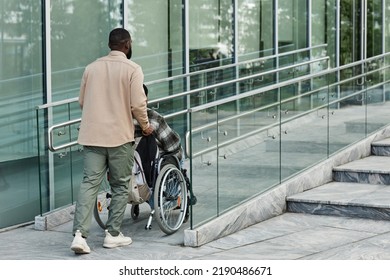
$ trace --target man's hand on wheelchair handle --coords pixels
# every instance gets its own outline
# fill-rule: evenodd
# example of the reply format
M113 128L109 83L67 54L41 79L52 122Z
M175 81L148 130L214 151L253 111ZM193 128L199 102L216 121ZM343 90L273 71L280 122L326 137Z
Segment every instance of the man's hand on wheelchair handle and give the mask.
M153 133L153 128L150 124L149 127L146 129L142 131L142 133L144 136L148 136Z

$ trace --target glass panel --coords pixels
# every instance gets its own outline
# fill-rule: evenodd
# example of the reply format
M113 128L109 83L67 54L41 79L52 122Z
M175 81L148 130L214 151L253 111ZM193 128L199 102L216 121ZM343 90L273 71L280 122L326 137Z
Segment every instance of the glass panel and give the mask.
M280 129L281 153L281 179L283 180L323 159L327 158L328 153L327 146L328 135L327 134L327 111L326 106L313 112L308 110L312 107L312 97L309 91L306 95L289 99L284 102L282 98L281 111L281 118L282 124ZM299 84L288 87L290 89L299 88L302 86ZM325 88L321 93L321 97L327 95ZM282 88L282 92L287 91Z
M80 118L81 118L81 111L79 107L78 102L74 102L66 105L57 106L52 108L53 116L53 124L58 125L66 122L70 120L74 120ZM57 128L53 130L53 146L56 147L77 140L79 123L76 123L72 125L65 125Z
M385 52L389 52L390 50L390 0L384 0L384 4L385 10L384 9L385 21L385 26L383 27L385 47Z
M366 75L365 80L367 89L369 90L373 87L377 87L377 85L381 85L385 80L385 75L386 71L382 69L384 66L384 57L376 59L372 59L366 63ZM374 91L369 93L367 98L369 103L376 102L380 102L384 101L384 96L382 90L380 94L380 92L374 90Z
M199 0L195 1L189 1L189 50L190 72L205 70L232 63L232 58L234 53L233 22L233 6L231 0ZM234 69L229 69L225 71L202 72L201 74L191 77L190 85L192 89L214 84L220 81L228 80L235 77L235 73ZM194 106L236 94L235 87L227 86L217 90L213 89L203 91L191 97L191 104Z
M240 64L239 69L239 77L255 76L240 83L240 92L245 92L267 85L275 83L275 74L253 76L275 68L275 59L270 58L259 61L253 61L253 59L270 56L274 54L274 29L269 27L274 25L274 8L273 1L269 0L239 0L237 12L238 18L237 25L238 39L240 43L237 47L238 62L247 61L245 64Z
M389 124L390 122L390 114L386 113L389 111L389 105L387 101L386 103L384 92L385 85L377 85L367 89L367 135Z
M226 210L280 182L280 157L278 140L279 106L277 102L273 104L264 100L272 100L277 91L268 91L267 93L263 93L236 101L191 114L191 127L193 131L191 136L193 157L191 158L192 168L192 177L195 195L198 199L198 204L193 207L193 223L197 224L219 215ZM202 211L196 211L197 207L201 207ZM268 105L263 107L264 103Z
M133 60L142 67L145 77L145 83L156 80L183 74L185 72L184 65L184 32L183 13L184 9L181 0L158 1L152 0L144 0L142 1L127 1L129 15L127 20L129 31L131 32L133 41ZM186 79L174 79L174 80L155 83L148 85L149 92L148 97L149 101L180 93L186 90ZM163 115L179 111L187 108L186 98L181 97L150 105L156 110ZM184 133L185 129L180 132Z
M384 9L385 20L385 24L383 28L384 36L385 49L384 52L390 52L390 0L384 0L384 4L385 10ZM386 81L390 80L390 67L389 69L390 63L390 59L387 55L384 60L384 67L388 67L383 71L384 73L384 80ZM390 87L389 83L386 83L384 87L385 89L386 100L390 100Z
M382 0L368 0L367 3L367 57L372 57L378 55L382 53L383 27L383 17L382 4Z
M354 97L348 99L340 103L341 105L346 104L353 102L357 104L361 104L364 97L363 95L365 92L365 75L363 74L364 68L364 64L358 65L340 70L340 96L343 97L353 95Z
M311 23L312 25L312 45L314 46L326 43L327 41L326 35L327 27L326 23L327 19L327 10L329 3L326 3L330 1L311 1L312 5Z
M63 149L53 153L53 177L55 189L51 193L50 197L43 197L43 199L48 199L48 202L51 208L58 208L72 203L76 199L77 191L75 191L74 185L78 188L81 181L83 167L80 152L83 150L78 146L74 146L74 147ZM74 102L66 105L57 106L52 108L53 116L53 124L59 124L71 120L79 119L81 116L78 102ZM79 122L71 125L65 125L53 130L53 145L54 147L76 141L78 136L78 132ZM47 211L51 209L43 209Z
M42 26L41 1L26 1L2 0L0 6L0 136L0 229L5 227L33 220L40 211L39 206L39 186L37 148L37 128L35 107L43 102L42 81Z
M70 120L80 119L80 109L77 101L64 105L57 106L49 109L43 109L38 111L39 123L40 121L39 133L42 134L40 138L40 166L41 192L41 209L42 213L71 204L75 199L76 192L74 186L76 183L77 189L81 181L82 171L82 162L80 158L81 147L77 146L70 148L62 149L52 153L52 161L48 156L48 150L47 135L45 131L48 131L48 122L46 121L49 111L53 115L52 122L57 125ZM52 130L52 144L53 148L72 142L77 140L79 123L69 125L64 125ZM53 176L49 176L48 168L52 172ZM50 184L47 178L52 178Z
M51 198L54 200L49 203L53 209L66 205L73 203L72 196L72 178L71 174L72 162L72 157L69 149L64 149L60 151L62 152L55 153L53 158L54 164L54 169L53 171L55 175L55 180L54 187L55 185L54 193L51 193ZM80 169L82 171L82 165ZM80 184L80 182L77 183Z
M326 52L322 48L318 49L314 49L312 53L313 57L318 57L324 55L330 56L330 65L333 67L336 63L336 21L337 9L336 0L330 0L326 1L311 1L312 5L312 12L311 16L312 28L312 45L314 46L323 44L327 44Z
M341 0L340 3L340 18L341 16L340 25L340 65L344 65L362 59L361 49L362 45L361 40L361 33L363 29L361 21L361 1Z
M253 127L259 125L264 126L268 126L274 124L278 120L279 116L278 90L272 90L263 92L256 95L241 99L237 101L238 108L241 114L245 124L249 123L252 125L240 125L240 129L237 135L241 135L247 133L253 132ZM266 108L260 111L262 112L256 112L262 107Z
M332 154L338 150L344 148L349 145L364 138L366 134L366 123L365 118L366 114L366 110L365 106L362 106L361 102L356 102L357 97L349 94L340 102L332 103L329 107L329 146L330 154ZM337 86L335 88L331 88L330 91L334 91ZM341 92L341 95L346 95Z
M261 99L263 95L256 95L246 98L225 104L218 107L218 117L219 121L218 132L218 180L219 214L228 209L233 207L256 194L263 192L271 186L279 182L279 144L273 149L267 150L269 136L266 127L277 127L278 119L268 112L276 112L278 107L276 105L267 109L260 110L259 106L260 102L256 102L256 99ZM246 105L252 102L252 106ZM240 104L245 104L245 106L240 106ZM239 110L234 109L238 106ZM274 142L279 140L273 139Z
M53 101L65 99L78 96L81 77L85 66L97 58L108 54L109 50L108 45L108 35L111 29L120 25L120 0L116 0L112 1L108 0L101 1L87 0L70 0L68 1L51 1L51 40L52 62L52 77Z
M279 31L278 43L279 53L281 53L299 49L304 48L308 46L307 41L307 0L279 0L278 15L278 33Z
M388 92L386 95L386 88L388 87L388 83L385 82L386 72L388 73L388 69L384 70L382 69L385 65L385 60L382 58L370 60L367 64L366 89L367 89L366 99L367 109L367 133L369 134L380 128L385 126L389 124L389 114L387 114L389 106L387 102L389 99Z
M307 1L303 0L279 0L278 15L278 49L279 53L284 53L308 47L307 36ZM311 51L302 51L302 52L281 56L278 62L279 67L287 66L306 61L311 59ZM294 67L281 72L278 79L281 81L307 74L310 70L309 64L306 66ZM293 87L289 87L289 95L295 95L296 89Z
M279 63L281 67L285 67L287 69L278 71L278 76L280 81L284 81L303 76L307 75L311 73L316 73L328 69L328 60L324 56L324 52L320 57L316 57L316 59L321 59L321 57L324 57L322 60L315 62L310 62L310 51L303 51L298 53L287 55L282 55L279 59ZM328 82L322 76L313 80L302 80L301 82L284 87L280 89L281 96L282 100L293 97L299 95L306 95L313 89L319 88ZM309 109L312 105L312 96L302 96L300 99L301 104L306 103ZM321 49L325 52L325 48L318 48ZM297 63L301 65L293 66Z
M245 77L249 78L241 82L240 83L240 92L244 92L270 85L275 83L276 76L276 72L269 72L275 69L276 59L274 58L266 58L263 60L258 60L240 64L239 69L239 74L240 78Z
M274 19L273 6L273 0L238 0L238 10L237 8L238 19L237 23L238 27L238 39L240 43L237 48L238 57L239 61L251 60L252 59L271 55L274 53L273 48L273 36L274 30L269 26L273 26Z
M302 76L307 75L311 73L318 72L327 68L328 64L326 59L320 62L313 63L309 63L312 56L311 51L307 50L308 51L303 51L296 53L288 55L283 55L279 57L279 67L286 67L287 69L279 71L279 80L281 81L288 80ZM312 57L314 58L318 59L322 57L326 54L324 49L318 47L317 52L318 57ZM294 67L295 64L301 64Z
M385 52L390 52L390 0L384 0L384 5L385 9L384 13L385 13L385 24L383 32L384 32ZM384 67L388 67L384 70L384 80L386 81L390 80L390 67L389 69L390 63L390 59L389 57L385 57L384 62ZM385 87L386 100L390 100L390 87L389 83L386 83L384 87Z
M53 101L61 100L78 96L81 77L86 65L97 58L108 54L108 35L111 30L121 24L120 8L121 0L110 1L106 0L97 2L90 0L73 0L64 2L51 1L51 36ZM77 193L74 188L74 183L78 187L80 183L82 166L80 161L81 157L76 146L53 153L53 167L50 167L54 175L53 180L54 189L42 196L43 204L48 206L43 208L43 212L69 204L75 200ZM53 115L52 120L54 125L81 117L81 112L77 101L71 104L55 107L51 110ZM54 141L54 146L56 146L77 140L78 124L70 126L65 126L53 131ZM81 30L79 26L85 27Z
M80 183L82 179L83 162L82 157L82 148L78 146L64 149L59 152L55 153L53 158L54 164L54 175L55 183L54 181L55 188L51 198L53 200L50 202L52 208L58 208L67 205L72 204L72 202L76 200Z
M320 77L313 78L311 83L312 87L312 93L310 97L311 98L312 108L322 107L326 105L328 102L329 92L327 76L320 76Z
M327 25L326 23L327 29L327 45L328 43L327 53L331 59L330 60L330 66L334 68L337 64L337 57L336 53L337 47L337 31L338 29L336 28L337 24L337 0L328 0L327 2L326 0L327 6L326 13L327 17L326 19ZM311 1L314 2L319 2L317 1Z
M233 67L230 68L213 71L202 72L196 75L191 76L190 84L192 89L200 89L204 87L209 86L226 81L234 79L235 72ZM191 95L190 100L191 104L189 105L192 107L218 100L228 96L236 95L236 90L235 85L232 83L228 85L205 89L197 92Z
M128 17L127 21L129 30L132 35L133 43L133 60L142 66L145 76L146 82L184 73L183 52L183 16L182 18L183 9L181 0L158 1L152 0L144 0L142 1L128 1ZM167 96L168 86L165 89L158 92L156 97Z
M197 112L191 114L191 125L192 129L191 138L191 149L192 153L191 162L191 180L194 193L197 198L197 204L192 207L192 223L194 226L216 216L218 212L218 181L217 152L216 148L217 142L217 109L214 107L207 110Z

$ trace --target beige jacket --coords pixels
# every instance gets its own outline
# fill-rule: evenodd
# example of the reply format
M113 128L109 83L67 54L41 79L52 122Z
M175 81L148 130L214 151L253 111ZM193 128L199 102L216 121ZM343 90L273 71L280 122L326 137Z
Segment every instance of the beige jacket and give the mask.
M143 130L147 129L149 125L147 114L147 99L143 89L143 73L141 67L135 63L127 59L125 54L119 51L112 51L106 56L98 59L86 67L82 79L80 89L79 102L82 109L82 117L78 139L78 144L89 146L112 147L116 147L129 142L134 141L134 130L133 117L137 120Z

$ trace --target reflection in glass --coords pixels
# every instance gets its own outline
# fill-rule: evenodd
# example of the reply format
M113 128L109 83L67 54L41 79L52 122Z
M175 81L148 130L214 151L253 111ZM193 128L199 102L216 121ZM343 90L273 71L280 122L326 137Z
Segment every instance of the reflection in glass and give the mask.
M279 0L278 13L278 29L279 33L278 40L278 44L279 52L281 53L299 49L307 47L307 0Z
M0 136L0 228L32 220L39 211L39 192L37 160L37 142L35 112L35 106L42 103L44 99L42 85L42 66L41 1L3 0L0 3Z
M191 72L205 70L232 63L232 59L235 51L233 31L233 8L232 1L226 0L213 1L207 0L200 0L198 1L190 1L189 5L189 60ZM199 88L215 84L222 81L232 79L235 74L232 68L225 71L221 70L215 71L203 72L191 78L191 89L195 88ZM235 88L231 86L227 86L219 89L211 89L199 92L191 96L191 105L195 106L230 96L235 94Z

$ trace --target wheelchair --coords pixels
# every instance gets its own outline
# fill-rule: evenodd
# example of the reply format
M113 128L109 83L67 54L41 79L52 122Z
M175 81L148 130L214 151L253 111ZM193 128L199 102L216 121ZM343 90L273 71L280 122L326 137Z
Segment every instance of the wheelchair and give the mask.
M190 186L190 182L187 174L187 170L183 169L179 160L175 155L161 153L157 147L156 152L152 151L153 157L148 158L142 150L146 148L151 149L150 143L143 144L143 140L149 137L152 137L151 141L156 141L152 135L147 137L142 137L136 148L136 152L140 155L141 160L148 184L151 190L151 195L149 200L145 202L149 204L151 211L147 222L144 229L149 230L152 228L152 220L155 219L161 230L168 235L172 234L179 230L183 223L187 222L189 216ZM103 182L95 203L94 212L94 217L96 221L101 228L105 229L108 218L111 196L109 181L109 173L107 177ZM139 204L131 204L131 216L133 220L138 219L140 212ZM135 160L133 164L139 164Z

